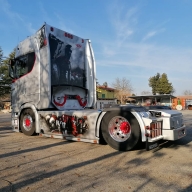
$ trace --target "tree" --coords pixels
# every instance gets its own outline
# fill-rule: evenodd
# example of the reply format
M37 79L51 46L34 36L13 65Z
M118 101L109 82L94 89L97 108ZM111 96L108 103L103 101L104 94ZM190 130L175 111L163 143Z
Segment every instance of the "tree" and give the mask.
M2 54L1 58L0 73L0 97L3 97L7 95L8 94L10 94L11 84L11 78L9 76L9 59L13 59L15 55L15 49L14 51L10 53L8 58L6 59L3 59L3 54ZM0 51L1 49L0 53L4 53L2 51L2 50L1 48Z
M0 66L2 63L3 55L3 51L0 46Z
M126 98L129 94L130 96L133 89L132 90L132 86L129 80L124 77L122 79L118 78L116 78L116 79L112 84L112 86L115 90L115 95L118 100L121 100L119 101L123 104L124 103L126 103Z
M189 90L185 90L184 93L184 95L192 95L192 91Z
M103 86L108 87L108 83L106 81L105 83L104 81Z
M154 95L156 95L157 91L157 83L160 77L160 74L158 73L154 76L149 78L149 85L152 89L153 96Z
M169 81L167 77L167 74L163 73L157 82L158 82L157 85L157 92L160 94L171 94L173 91L173 87L171 83L169 83Z
M157 75L154 76L149 78L149 86L152 87L152 92L155 96L157 94L155 93L164 94L170 94L174 92L174 87L173 89L172 83L170 83L167 77L167 74L165 73L164 72L161 76L158 72Z

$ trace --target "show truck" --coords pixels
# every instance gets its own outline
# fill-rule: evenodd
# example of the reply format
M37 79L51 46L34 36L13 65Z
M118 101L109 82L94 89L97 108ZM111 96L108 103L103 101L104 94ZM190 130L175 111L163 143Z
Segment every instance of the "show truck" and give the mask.
M149 149L157 146L159 140L176 140L185 136L186 132L182 114L173 110L166 110L162 109L148 110L141 106L131 105L110 107L102 110L96 109L96 67L94 55L90 40L82 38L51 26L45 23L36 33L18 44L16 48L15 58L10 61L9 73L12 79L11 95L12 115L12 126L14 131L23 133L28 136L36 134L53 138L60 138L70 140L97 143L105 142L113 148L117 150L124 151L133 149L140 142L146 143Z

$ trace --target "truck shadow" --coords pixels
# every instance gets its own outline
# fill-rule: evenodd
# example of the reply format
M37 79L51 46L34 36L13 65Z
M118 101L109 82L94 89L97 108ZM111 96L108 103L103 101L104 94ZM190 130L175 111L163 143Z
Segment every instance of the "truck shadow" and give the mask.
M188 144L191 143L192 143L192 127L188 127L187 129L186 127L186 135L185 137L175 141L167 141L165 140L159 141L159 145L158 147L153 149L148 152L150 152L154 153L165 148L172 148L176 150L177 149L182 146L189 147L190 147L192 146ZM137 154L145 153L146 151L146 147L145 143L141 143L137 146L131 151L136 151L139 153Z

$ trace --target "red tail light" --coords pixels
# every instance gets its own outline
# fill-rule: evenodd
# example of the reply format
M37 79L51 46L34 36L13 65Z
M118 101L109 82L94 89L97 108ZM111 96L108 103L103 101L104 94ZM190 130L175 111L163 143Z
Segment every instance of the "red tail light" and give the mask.
M156 122L154 124L154 122L149 125L151 126L146 126L145 129L146 127L146 131L145 136L147 137L151 137L152 138L157 137L161 135L162 135L162 121L160 121Z
M47 44L47 39L44 39L44 46L48 45Z
M73 35L70 34L66 32L65 31L64 36L69 38L72 39L73 39Z

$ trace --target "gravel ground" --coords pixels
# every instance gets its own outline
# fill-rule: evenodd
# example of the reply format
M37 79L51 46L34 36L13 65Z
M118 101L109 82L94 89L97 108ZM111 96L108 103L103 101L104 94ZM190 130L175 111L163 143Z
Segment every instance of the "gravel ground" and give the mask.
M158 149L147 151L143 148L126 152L118 152L106 145L93 144L78 142L72 142L58 139L54 139L36 136L29 137L22 134L12 132L10 125L10 114L6 114L0 113L0 192L13 191L24 192L28 191L49 192L68 192L66 191L75 192L89 191L92 192L120 192L135 191L152 192L156 191L161 192L192 192L192 111L182 111L187 128L187 136L175 142L164 142Z

